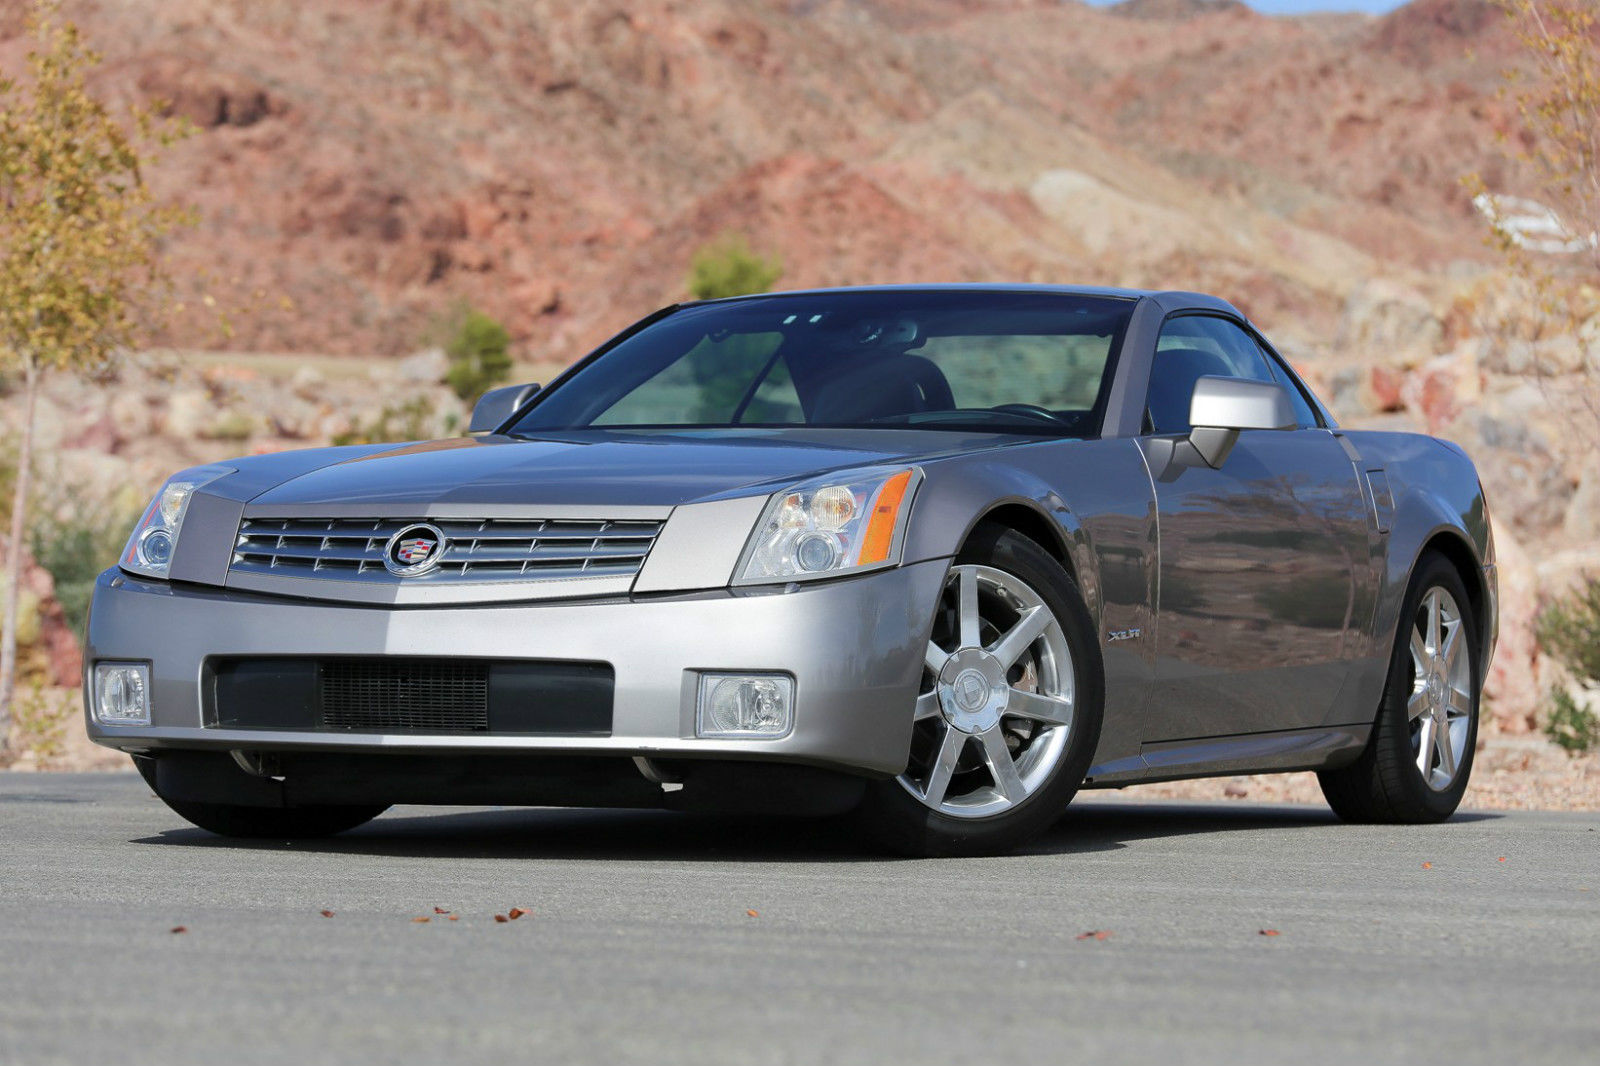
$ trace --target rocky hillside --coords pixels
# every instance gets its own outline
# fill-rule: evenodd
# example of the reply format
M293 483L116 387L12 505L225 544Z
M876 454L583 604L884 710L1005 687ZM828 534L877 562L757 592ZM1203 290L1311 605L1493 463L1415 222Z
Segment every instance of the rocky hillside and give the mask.
M174 242L187 296L166 340L183 347L394 354L411 349L427 316L463 296L504 317L525 349L568 358L644 310L680 296L689 252L724 230L738 230L785 262L785 284L1000 279L1144 283L1217 289L1307 344L1325 338L1349 290L1372 273L1415 272L1423 286L1455 260L1482 258L1481 231L1458 184L1507 119L1494 93L1508 43L1486 0L1421 0L1386 18L1266 18L1234 2L1133 0L1110 10L1057 0L334 0L307 5L243 0L69 0L66 7L108 59L101 88L124 99L164 100L199 131L158 165L159 187L200 207L202 224ZM0 60L10 69L20 56L21 0L0 1Z

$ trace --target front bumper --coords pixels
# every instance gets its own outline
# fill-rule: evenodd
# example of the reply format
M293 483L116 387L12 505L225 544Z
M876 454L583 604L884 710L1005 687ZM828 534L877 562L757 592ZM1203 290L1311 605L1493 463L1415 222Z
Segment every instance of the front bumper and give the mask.
M948 563L935 560L785 591L703 593L600 601L402 608L342 605L135 579L113 569L99 577L91 611L86 672L99 660L146 661L151 665L152 723L148 726L105 726L86 713L88 733L96 743L138 754L177 749L225 751L426 754L595 754L654 758L779 760L871 774L898 774L905 766L926 641ZM611 664L616 676L610 736L437 735L226 729L205 724L202 690L210 657L336 656L588 661ZM695 704L700 672L786 672L796 679L794 729L778 739L699 739L695 733Z

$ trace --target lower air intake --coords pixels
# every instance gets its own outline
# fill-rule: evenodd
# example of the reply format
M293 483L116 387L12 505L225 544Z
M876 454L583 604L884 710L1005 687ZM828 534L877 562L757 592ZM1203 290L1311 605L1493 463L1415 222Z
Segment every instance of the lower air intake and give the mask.
M319 675L323 729L379 734L396 731L457 732L481 732L489 730L489 666L482 662L333 660L324 662Z

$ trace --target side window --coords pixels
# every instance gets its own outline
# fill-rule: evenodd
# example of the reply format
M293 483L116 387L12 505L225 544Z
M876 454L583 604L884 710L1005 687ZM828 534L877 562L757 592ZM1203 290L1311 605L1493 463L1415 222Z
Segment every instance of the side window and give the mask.
M1282 358L1264 350L1264 354L1270 365L1275 379L1287 389L1296 414L1298 427L1303 429L1316 428L1320 425L1318 417L1300 386L1284 367Z
M1167 320L1159 337L1147 397L1147 420L1151 431L1158 434L1187 433L1191 427L1188 420L1190 402L1196 380L1206 376L1235 377L1268 382L1276 380L1267 359L1253 337L1228 320L1206 315L1187 315Z

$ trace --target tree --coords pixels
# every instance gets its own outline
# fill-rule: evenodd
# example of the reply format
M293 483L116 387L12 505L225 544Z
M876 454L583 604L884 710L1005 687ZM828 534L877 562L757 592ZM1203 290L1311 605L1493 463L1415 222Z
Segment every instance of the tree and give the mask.
M1600 9L1593 0L1493 0L1510 21L1512 31L1523 50L1521 67L1506 73L1508 95L1518 111L1520 149L1512 159L1529 195L1514 199L1493 194L1479 179L1469 179L1478 206L1487 213L1511 274L1533 298L1530 306L1517 308L1500 327L1507 333L1537 339L1581 330L1588 321L1600 321ZM1536 630L1541 649L1588 689L1600 680L1600 581L1590 578L1541 614ZM1600 440L1600 366L1585 358L1562 388L1545 391L1556 411L1574 411L1560 449L1590 465ZM1554 743L1579 752L1600 741L1600 721L1586 701L1557 686L1551 688L1544 729ZM1556 369L1535 360L1532 370L1543 388Z
M692 260L688 288L695 299L704 300L767 292L782 276L782 265L777 259L769 260L752 252L742 236L726 235L698 249Z
M499 321L478 310L463 306L456 309L447 320L445 350L449 363L446 373L446 382L462 400L472 404L491 388L506 381L510 375L512 361L509 352L509 333Z
M144 181L145 145L169 143L180 128L158 122L150 111L133 109L121 121L87 90L86 74L100 62L52 0L37 0L27 25L36 47L27 56L27 80L0 79L0 367L20 378L23 412L13 496L0 657L0 752L7 746L16 676L18 608L38 391L45 376L58 371L92 371L106 366L148 326L144 305L165 283L159 256L161 237L186 214L155 203Z
M1502 196L1474 175L1467 180L1513 275L1536 294L1541 331L1562 332L1575 328L1600 308L1600 161L1600 9L1593 0L1493 0L1510 21L1512 32L1523 48L1522 65L1505 73L1507 95L1515 106L1521 128L1514 142L1522 146L1509 160L1520 173L1527 197ZM1586 445L1596 442L1590 427L1582 427Z

